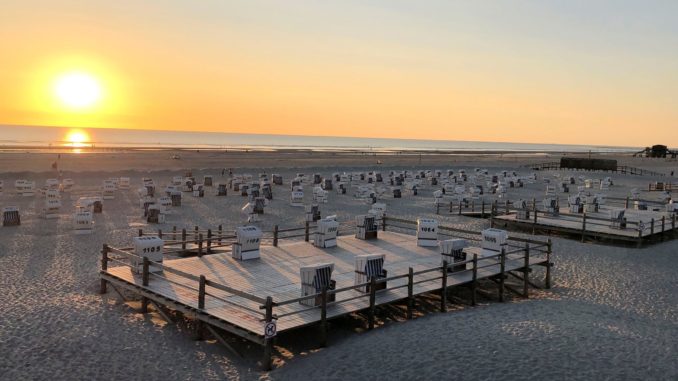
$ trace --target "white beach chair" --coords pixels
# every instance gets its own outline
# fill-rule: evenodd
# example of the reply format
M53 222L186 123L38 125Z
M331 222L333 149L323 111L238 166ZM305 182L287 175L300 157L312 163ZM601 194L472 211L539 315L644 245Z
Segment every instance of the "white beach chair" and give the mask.
M417 218L417 246L426 247L433 247L438 246L438 221L434 219L424 218Z
M302 300L300 302L301 304L311 306L319 306L322 302L322 298L320 294L324 289L329 290L334 290L336 286L336 282L332 278L332 274L334 267L334 263L322 263L300 267L301 291L301 296L317 295L315 298ZM328 294L327 302L331 302L335 301L335 294Z
M247 260L260 258L260 244L262 235L262 231L256 226L244 226L242 227L238 227L235 232L236 236L236 242L233 243L232 248L232 257L241 260Z

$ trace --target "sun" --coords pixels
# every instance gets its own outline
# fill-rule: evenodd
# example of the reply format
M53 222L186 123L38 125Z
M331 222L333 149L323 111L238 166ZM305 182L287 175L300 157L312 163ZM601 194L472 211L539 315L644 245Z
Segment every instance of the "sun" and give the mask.
M81 109L91 107L98 103L101 98L102 90L98 80L93 76L87 73L81 72L72 72L63 74L56 79L54 86L54 91L56 96L63 104L72 108Z
M90 138L87 132L82 130L76 130L70 130L65 137L65 141L67 146L78 147L85 147L90 140Z

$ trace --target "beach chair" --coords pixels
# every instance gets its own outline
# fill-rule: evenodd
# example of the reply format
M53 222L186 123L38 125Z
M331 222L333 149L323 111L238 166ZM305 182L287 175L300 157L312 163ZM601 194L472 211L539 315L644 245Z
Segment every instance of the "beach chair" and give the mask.
M33 197L35 194L36 187L35 186L35 182L33 181L26 181L25 180L21 196L26 197Z
M467 260L467 254L463 251L469 245L465 239L450 239L446 240L440 241L439 245L441 256L441 265L443 265L446 261L448 265L448 271L455 272L466 270L467 265L466 263L460 264L454 264L459 262L463 262Z
M172 204L171 203L172 207L180 207L182 203L182 193L179 191L173 191L170 196Z
M148 206L147 217L147 222L150 223L165 223L165 216L162 212L160 206L156 204L152 204Z
M232 257L239 260L247 260L260 258L260 244L262 235L262 231L256 226L244 226L242 227L238 227L235 232L236 238L236 242L233 243L232 248Z
M122 190L126 190L130 189L130 178L128 177L121 177L119 178L118 189Z
M196 184L193 186L193 190L192 193L193 197L197 197L200 198L204 197L204 188L203 184Z
M206 187L212 187L213 185L213 176L211 175L204 175L203 178L203 185Z
M573 195L568 197L568 201L569 211L571 213L583 213L584 207L583 209L583 204L580 196L577 195Z
M115 192L116 188L114 183L110 180L105 180L103 181L102 190L102 196L104 200L113 200L115 197Z
M489 257L494 256L500 254L502 250L508 250L508 233L507 231L494 228L490 228L482 231L481 234L482 237L481 242L481 250L480 257Z
M417 232L416 236L417 240L417 246L424 247L431 247L438 246L438 221L434 219L422 218L417 218Z
M283 178L281 175L277 174L273 174L272 177L272 183L276 185L283 185Z
M61 208L61 201L57 198L45 198L44 205L42 211L42 217L46 219L55 219L59 217L59 213Z
M610 212L611 228L616 229L625 229L626 227L625 209L611 209Z
M2 226L17 226L21 225L20 213L18 207L14 206L8 206L3 208L2 212L3 216L3 221Z
M356 238L364 240L377 239L377 232L378 230L377 225L375 222L375 217L368 215L360 215L356 217L356 226L357 224Z
M641 200L635 200L634 203L634 209L637 210L648 210L648 207L646 202Z
M143 258L145 258L152 262L149 267L149 272L156 273L162 272L162 267L152 264L154 263L158 263L162 264L163 258L164 240L156 236L142 236L133 238L133 245L135 257L131 259L133 271L137 273L143 273Z
M258 197L254 199L254 203L253 212L257 214L264 214L264 208L266 204L266 199L263 197Z
M290 205L293 206L297 207L305 205L303 203L304 194L303 190L300 190L296 189L298 190L294 190L291 192L290 201Z
M519 220L529 220L530 218L530 212L528 208L526 200L520 199L513 203L517 210L516 215L516 219Z
M592 195L588 195L584 197L584 210L588 213L598 212L599 208L599 205L596 197Z
M227 185L223 183L219 183L217 186L217 196L227 196Z
M313 242L314 246L322 248L328 248L337 246L337 236L339 227L339 223L336 219L336 217L328 217L318 220L317 227Z
M66 178L65 180L64 178L59 187L60 192L61 191L67 192L71 191L75 183L74 183L73 179L69 178Z
M270 184L269 184L262 186L262 191L264 198L268 200L272 200L273 198L272 188L271 188Z
M385 254L368 254L366 255L359 255L355 257L355 285L369 283L366 285L359 288L357 290L367 293L371 292L369 282L374 278L378 280L387 278L387 271L383 267L385 259ZM375 291L386 289L387 285L385 281L376 284Z
M93 229L93 215L91 211L85 210L79 210L74 213L73 218L73 223L74 233L77 235L91 234Z
M554 217L559 215L559 210L558 199L554 197L547 197L542 200L543 207L545 212L546 213Z
M302 300L301 299L300 304L311 306L320 306L322 303L322 296L320 295L324 289L329 290L334 290L336 287L336 281L332 280L332 274L334 267L334 263L323 263L300 267L301 291L301 296L317 295L315 298ZM327 302L334 302L336 298L334 293L332 293L327 295Z
M321 214L320 209L318 204L311 204L305 206L306 217L306 221L309 222L313 222L317 221L321 219Z

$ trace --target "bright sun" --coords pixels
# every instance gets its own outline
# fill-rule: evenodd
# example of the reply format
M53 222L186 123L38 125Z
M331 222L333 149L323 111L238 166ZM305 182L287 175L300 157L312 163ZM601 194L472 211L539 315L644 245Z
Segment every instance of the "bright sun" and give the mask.
M55 83L54 90L57 97L61 102L68 106L75 108L86 108L94 105L101 99L101 87L97 79L89 74L81 72L73 72L64 74L57 79Z
M82 147L86 146L90 139L88 133L82 130L70 130L67 134L65 138L67 145L75 147Z

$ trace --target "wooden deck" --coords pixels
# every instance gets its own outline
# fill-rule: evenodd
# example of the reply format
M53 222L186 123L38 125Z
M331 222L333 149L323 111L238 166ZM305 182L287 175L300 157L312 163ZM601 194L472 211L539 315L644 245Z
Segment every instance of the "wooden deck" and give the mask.
M531 210L531 218L527 220L517 220L515 212L505 215L498 215L493 217L493 224L500 228L514 228L538 231L546 231L609 239L614 241L635 242L639 244L643 242L653 241L666 236L673 236L676 232L676 221L675 216L667 217L666 213L651 211L641 211L630 209L625 210L628 222L628 226L624 229L613 228L609 216L609 209L603 209L595 213L588 213L584 222L584 214L568 214L568 208L562 207L558 217L551 216L539 211L536 223Z
M274 303L299 298L301 288L299 270L301 266L319 263L334 263L333 279L337 282L337 289L354 285L354 257L363 254L386 254L384 267L388 272L388 276L407 275L411 266L415 272L440 267L441 257L437 247L431 248L418 247L414 236L392 232L379 232L379 240L362 241L350 236L338 237L338 248L320 249L306 242L289 241L276 246L262 246L260 259L245 261L234 260L228 253L215 254L198 257L165 260L163 264L166 268L162 274L149 273L148 285L144 286L141 274L135 273L127 266L110 267L101 271L101 278L114 284L137 292L142 291L146 297L154 295L188 311L195 311L201 316L226 323L255 337L263 337L264 313L261 307L267 297L272 297ZM274 307L273 313L277 320L277 332L289 330L320 322L322 317L320 307L309 307L295 302ZM327 319L370 308L369 294L353 290L336 293L336 301L327 305ZM376 293L375 305L385 304L408 298L408 277L402 277L388 282L388 289ZM202 275L207 279L261 299L255 300L207 286L204 308L199 308L198 301L199 284L195 280L167 270L171 269L198 277ZM442 289L440 270L418 274L414 280L413 295L420 294ZM485 279L495 277L501 273L500 262L495 258L479 261L476 279ZM504 268L505 272L524 269L525 255L521 253L507 254ZM471 283L474 275L469 271L448 274L447 287ZM548 263L546 257L535 250L529 258L529 265ZM470 247L469 253L478 252L478 248Z

